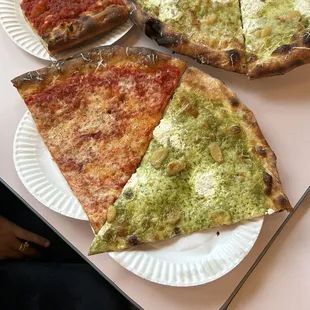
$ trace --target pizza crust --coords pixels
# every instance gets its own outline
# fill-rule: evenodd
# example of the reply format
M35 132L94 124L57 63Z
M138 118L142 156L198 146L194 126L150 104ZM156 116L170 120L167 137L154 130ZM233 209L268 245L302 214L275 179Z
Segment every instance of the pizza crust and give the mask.
M245 59L245 54L242 46L237 50L221 51L211 48L206 45L201 45L191 42L184 34L175 32L172 27L162 22L155 16L143 10L136 0L125 0L131 20L144 31L147 36L154 40L159 44L181 54L186 55L196 60L200 63L209 65L231 71L247 74L250 79L253 79L283 74L299 66L310 62L310 29L303 34L295 35L296 38L292 44L278 47L276 51L269 57L265 60L260 60L254 55L250 56L247 63Z
M45 47L48 51L50 55L54 55L59 52L68 49L100 34L105 33L122 24L128 20L128 12L125 5L117 5L115 4L107 6L104 10L98 9L93 12L88 12L81 15L73 21L69 22L64 22L41 36L39 36ZM35 28L25 15L25 17L32 29L37 33Z
M117 63L125 63L130 58L132 62L134 62L148 66L156 66L160 62L168 62L179 67L181 72L183 72L187 66L186 62L176 58L174 58L167 54L144 47L123 47L115 45L116 46L101 46L79 54L74 55L64 60L60 60L52 63L52 65L35 71L29 72L15 78L11 81L22 96L36 91L48 84L57 76L57 83L58 83L66 79L68 75L77 71L82 72L88 71L90 72L97 68L110 64Z
M296 39L290 44L281 46L277 48L267 60L262 61L253 56L253 61L251 61L251 56L247 66L248 68L247 76L248 75L250 79L254 79L259 78L277 75L282 75L292 70L297 67L305 64L310 63L310 29L302 34L296 35L297 39Z
M243 121L242 126L245 131L252 136L252 153L254 156L264 158L264 166L266 170L264 177L264 182L266 186L265 190L270 208L277 212L285 210L292 211L292 208L288 199L284 193L277 169L276 164L276 156L268 144L260 128L252 111L249 110L230 89L228 89L224 83L212 77L193 67L187 68L187 71L182 80L183 85L190 88L192 87L199 92L200 95L209 100L208 94L212 94L212 99L220 99L227 108L242 116Z
M154 16L144 11L138 3L134 0L123 0L128 7L130 19L140 28L144 31L147 36L154 40L159 44L181 54L186 55L194 59L201 64L206 64L224 69L224 70L233 71L241 73L246 73L245 58L245 54L241 45L239 50L234 49L234 50L221 51L211 48L206 45L201 45L191 42L184 34L175 32L170 26L163 23Z

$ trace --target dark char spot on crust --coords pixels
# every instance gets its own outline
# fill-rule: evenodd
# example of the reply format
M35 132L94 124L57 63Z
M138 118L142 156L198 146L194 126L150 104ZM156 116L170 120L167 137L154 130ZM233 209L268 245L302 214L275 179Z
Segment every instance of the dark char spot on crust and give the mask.
M270 195L271 193L272 188L270 187L266 187L264 190L265 195Z
M279 204L282 208L286 208L286 207L288 203L288 201L286 197L282 195L279 195L276 199Z
M289 53L292 49L292 46L290 45L283 45L279 47L275 50L274 50L272 54L285 54Z
M306 63L301 59L298 59L294 61L293 66L296 67L300 66Z
M260 146L257 146L256 149L257 153L262 156L265 156L266 155L266 151L265 151L264 147Z
M132 199L134 195L133 190L131 189L129 189L124 192L124 197L127 199Z
M85 15L84 15L80 16L81 23L82 22L86 22L90 19L89 16Z
M74 29L73 24L71 24L68 26L68 30L71 32L73 32Z
M179 235L181 233L181 229L179 227L175 227L174 230L175 235Z
M231 105L235 107L239 106L240 103L238 99L234 97L230 99Z
M178 35L168 34L163 33L163 29L162 25L160 21L154 18L149 18L146 23L145 26L145 31L146 35L150 37L152 39L156 40L159 45L168 47L173 46L175 46L179 44L182 38Z
M303 39L303 42L305 46L310 47L310 30L306 31L308 32L305 32Z
M257 60L258 58L256 55L253 54L249 55L247 62L248 61L249 62L253 62Z
M146 35L150 37L151 38L155 37L159 37L161 36L162 26L159 20L158 20L154 18L150 18L146 21L145 26L145 31Z
M236 50L229 50L225 52L228 54L228 55L230 59L230 62L232 66L239 62L240 62L241 56L240 58L240 53Z
M139 243L137 238L136 235L132 235L130 236L129 236L127 240L130 245L133 246L137 245Z
M264 172L263 179L264 182L267 187L271 187L272 185L272 176L266 172Z
M156 40L159 45L167 47L175 46L179 45L179 44L181 40L180 36L176 35L164 35L160 38L159 38Z

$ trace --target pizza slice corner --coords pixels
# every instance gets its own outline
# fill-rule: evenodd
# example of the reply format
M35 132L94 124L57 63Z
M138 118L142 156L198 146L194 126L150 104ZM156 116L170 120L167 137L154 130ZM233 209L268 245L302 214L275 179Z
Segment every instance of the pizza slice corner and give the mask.
M240 2L245 40L248 76L252 79L275 75L283 74L299 66L310 62L310 1L298 1L290 0L282 1L280 5L278 0L261 1L263 0L256 1L242 0Z
M153 242L218 226L231 224L285 210L291 212L292 208L283 190L276 167L276 158L265 139L251 111L243 105L237 97L223 83L196 69L191 67L184 74L180 85L166 109L164 116L153 132L153 138L139 167L124 188L120 196L108 210L108 219L95 238L90 249L90 254L122 250L143 243Z
M128 10L121 0L90 0L84 1L80 0L70 1L55 0L51 1L47 0L21 0L21 6L22 12L30 26L38 36L46 48L50 55L54 55L69 48L73 47L100 34L105 33L126 22L128 18Z

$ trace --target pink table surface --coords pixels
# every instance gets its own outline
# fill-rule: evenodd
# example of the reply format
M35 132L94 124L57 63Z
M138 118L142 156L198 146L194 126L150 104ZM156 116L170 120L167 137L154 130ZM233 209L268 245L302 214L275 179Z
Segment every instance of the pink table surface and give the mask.
M296 203L310 184L310 167L309 163L310 147L310 65L299 68L284 76L252 81L240 75L205 66L201 66L185 57L179 57L189 60L191 65L195 65L213 76L222 80L237 93L240 98L256 115L263 132L278 157L278 167L284 186L292 204ZM310 203L309 198L304 207L298 213L253 274L232 303L231 309L310 309L309 299L310 277L310 246L309 235L310 212L308 207ZM68 241L80 251L83 255L87 254L93 235L88 222L71 219L51 211L40 203L26 190L16 174L12 157L12 146L16 128L26 109L21 99L9 81L20 74L42 67L47 63L28 54L15 45L0 27L0 77L1 97L0 120L1 146L0 177L22 197ZM163 286L141 279L120 266L106 254L94 256L88 258L94 265L132 299L144 309L218 309L227 298L241 279L287 214L283 213L267 217L257 242L250 253L237 268L222 278L205 285L188 288L179 288ZM134 46L145 46L168 52L165 48L160 48L134 27L129 33L117 43L123 45Z

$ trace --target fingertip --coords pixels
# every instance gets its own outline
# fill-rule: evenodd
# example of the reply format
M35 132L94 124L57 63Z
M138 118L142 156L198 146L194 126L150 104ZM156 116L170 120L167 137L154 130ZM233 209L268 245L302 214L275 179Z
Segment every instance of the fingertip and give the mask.
M49 240L45 240L44 245L44 247L49 247L50 245L50 241Z

